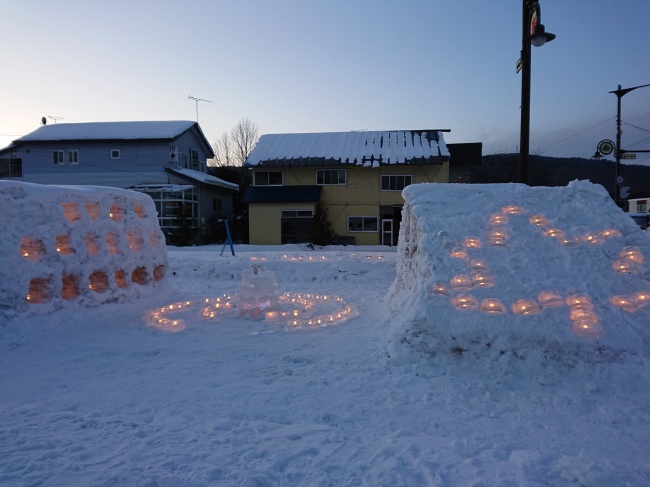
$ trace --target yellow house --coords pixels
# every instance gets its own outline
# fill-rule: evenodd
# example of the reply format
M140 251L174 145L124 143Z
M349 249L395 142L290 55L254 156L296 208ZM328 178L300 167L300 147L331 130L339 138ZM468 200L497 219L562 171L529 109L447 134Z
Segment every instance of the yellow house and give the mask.
M249 205L249 240L251 244L268 245L309 242L315 207L320 201L325 207L338 242L360 245L396 245L403 203L402 190L409 184L438 182L445 183L449 181L449 152L443 137L444 130L411 130L407 131L375 131L263 135L243 165L252 170L252 186L247 189L243 200Z

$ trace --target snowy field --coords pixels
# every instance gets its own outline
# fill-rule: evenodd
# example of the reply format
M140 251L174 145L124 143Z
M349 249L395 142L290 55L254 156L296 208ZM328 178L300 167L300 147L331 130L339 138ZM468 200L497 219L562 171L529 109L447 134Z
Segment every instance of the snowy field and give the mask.
M466 244L468 256L487 259L496 286L470 292L482 299L489 292L504 299L507 309L500 315L453 308L454 290L435 291L442 278L450 288L455 265L465 261L449 255L467 235L483 235L494 208L471 212L441 233L426 226L445 224L445 215L426 217L422 193L410 194L420 233L409 227L398 248L378 247L235 246L236 256L218 246L168 249L167 285L153 294L128 303L118 302L87 308L68 305L47 316L28 314L4 318L0 332L0 486L130 486L165 487L236 486L650 486L650 362L648 354L650 308L638 300L633 312L607 302L611 296L636 296L649 282L648 261L637 262L635 275L607 277L622 248L634 246L649 260L650 239L606 203L596 209L597 222L584 220L585 209L572 220L563 213L552 223L581 232L616 230L601 243L555 247L556 240L539 240L539 229L527 222L532 215L508 214L511 242L479 249ZM236 309L216 309L216 298L235 304L243 272L258 264L275 274L279 294L318 304L322 324L291 326L290 317L240 317ZM604 333L590 338L574 334L567 306L542 310L533 316L518 316L510 307L517 288L523 297L536 296L540 282L566 296L589 293ZM567 190L573 196L566 207L601 197L586 187ZM518 197L524 207L553 208L547 194ZM537 337L535 342L509 339L516 327ZM354 311L349 319L337 318L341 302ZM463 343L452 345L454 325L461 329ZM484 197L501 208L495 188ZM205 299L216 312L214 317L204 316ZM290 313L296 305L283 300L281 308ZM167 325L154 321L163 309ZM550 329L547 342L539 338Z

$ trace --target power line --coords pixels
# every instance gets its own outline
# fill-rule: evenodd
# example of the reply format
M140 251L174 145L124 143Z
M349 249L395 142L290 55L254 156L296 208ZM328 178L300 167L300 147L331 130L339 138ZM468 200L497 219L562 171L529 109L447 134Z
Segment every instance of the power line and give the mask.
M608 122L616 118L616 115L585 129L566 137L546 145L542 146L537 149L539 151L551 146L565 141L595 128Z

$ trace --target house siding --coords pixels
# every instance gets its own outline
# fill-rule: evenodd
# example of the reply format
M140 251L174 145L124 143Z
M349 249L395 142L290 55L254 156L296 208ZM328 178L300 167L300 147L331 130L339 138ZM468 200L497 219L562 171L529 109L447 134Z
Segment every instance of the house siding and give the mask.
M356 245L377 245L381 243L381 223L380 206L401 207L404 202L401 191L381 191L381 175L411 175L413 184L435 182L446 183L449 176L449 166L447 162L440 165L412 165L406 164L384 165L375 168L352 165L340 166L336 169L346 169L346 185L322 185L321 201L327 206L330 222L336 235L347 237L353 237ZM298 205L294 203L251 203L249 207L250 227L250 244L273 245L281 243L281 211L293 209L313 209L315 204ZM312 185L316 183L316 173L320 169L332 167L301 166L295 167L254 168L253 171L279 170L283 171L283 186ZM350 216L377 217L378 228L376 232L348 232L348 220ZM396 225L393 232L399 232Z

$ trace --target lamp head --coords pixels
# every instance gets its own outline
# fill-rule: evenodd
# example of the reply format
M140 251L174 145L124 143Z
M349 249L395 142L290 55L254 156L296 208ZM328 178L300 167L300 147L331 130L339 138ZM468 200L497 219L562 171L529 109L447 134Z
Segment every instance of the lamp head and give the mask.
M555 39L556 35L551 33L547 33L543 24L540 23L535 26L534 33L531 37L531 44L536 47L539 47L543 45L547 42L549 42Z

